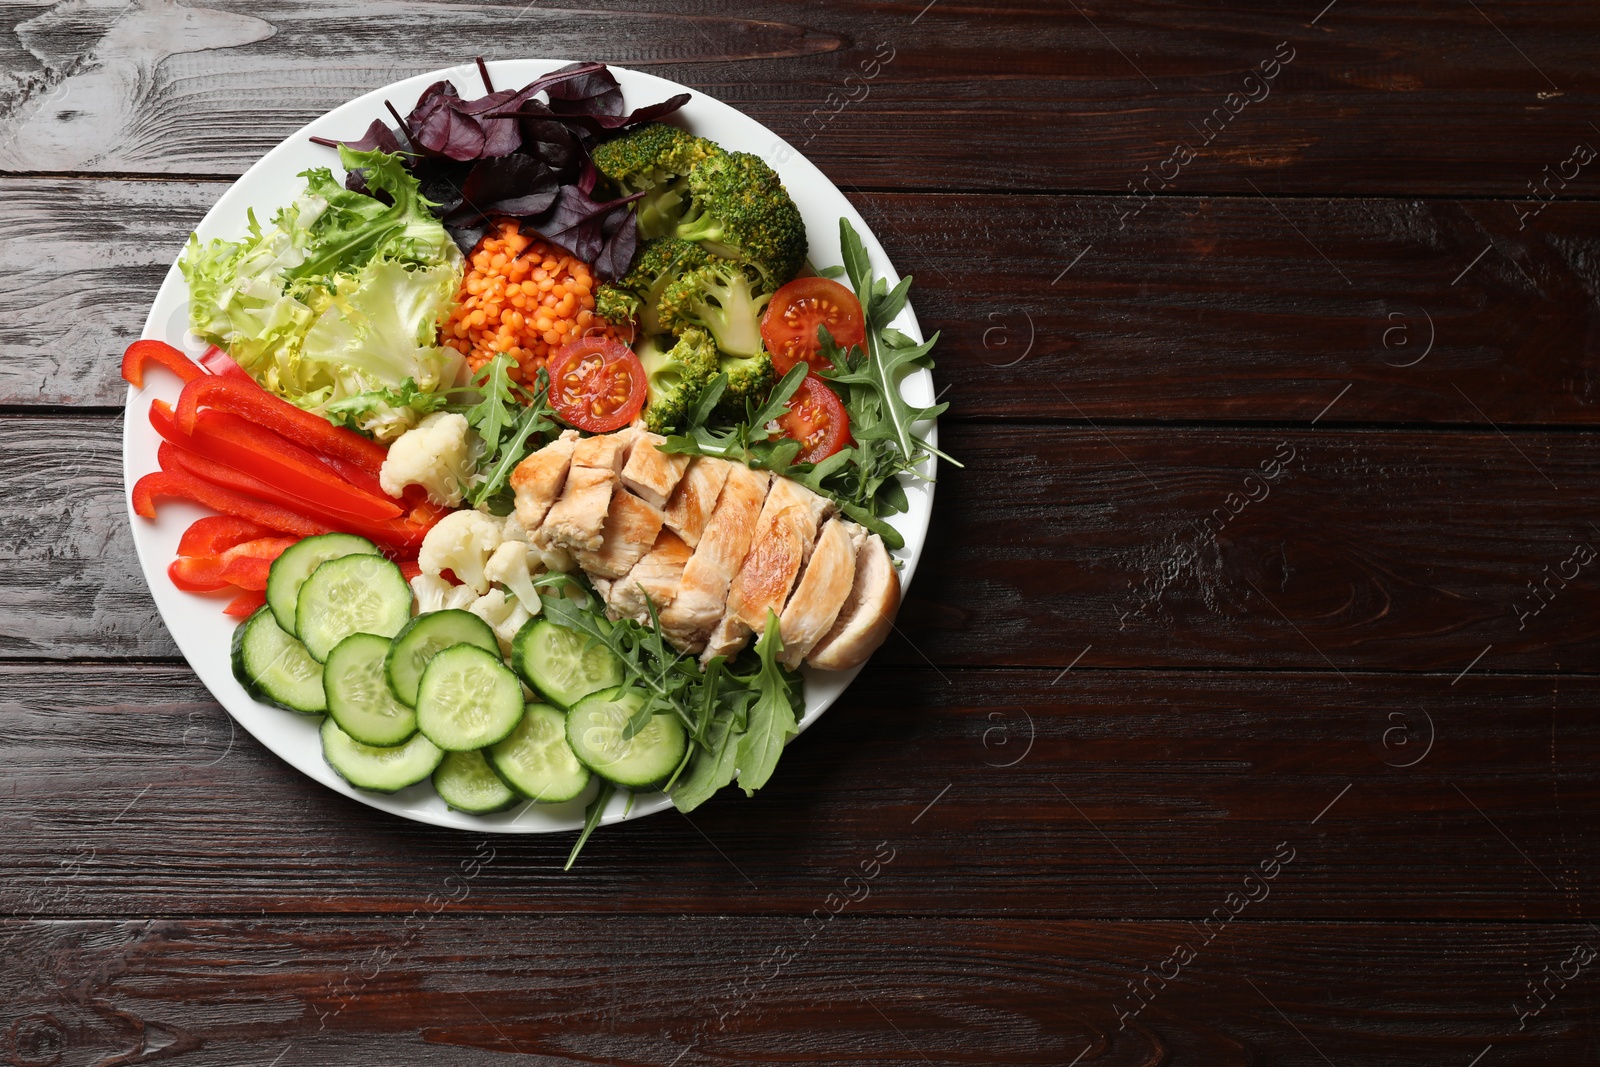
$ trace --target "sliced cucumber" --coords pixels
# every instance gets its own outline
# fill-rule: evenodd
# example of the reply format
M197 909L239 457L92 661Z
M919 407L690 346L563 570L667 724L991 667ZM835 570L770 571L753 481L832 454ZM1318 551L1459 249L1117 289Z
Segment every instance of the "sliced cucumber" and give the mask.
M323 682L329 714L352 739L368 745L387 746L400 744L416 732L415 711L396 700L388 684L385 663L392 641L372 634L356 633L342 640L329 654L323 670Z
M515 674L505 666L498 656L471 644L459 644L437 653L424 670L419 688L416 712L419 729L441 748L451 752L481 748L501 741L513 731L524 714L522 687Z
M323 669L296 638L281 629L268 607L262 606L235 630L232 643L232 663L234 674L247 691L260 701L300 713L315 714L325 711L327 706L323 690Z
M321 736L324 756L329 765L352 785L370 791L391 793L426 779L439 766L444 754L422 734L413 735L405 744L396 746L370 746L354 740L331 717L323 721Z
M281 628L292 635L298 636L296 613L298 593L302 584L323 562L349 555L377 555L381 550L367 539L350 534L332 533L304 538L281 554L270 567L266 593L268 605Z
M392 639L411 618L412 592L398 566L380 556L355 553L321 563L301 585L297 599L296 632L313 658L323 662L334 646L353 633L366 633Z
M621 685L624 668L615 655L598 640L545 620L535 620L521 629L513 642L512 663L528 685L545 698L564 708L569 708L589 694Z
M485 814L502 810L517 802L520 798L493 770L481 751L456 751L447 753L432 777L434 788L450 808L473 814Z
M591 780L591 772L574 754L566 738L566 714L548 704L531 703L526 706L523 719L510 736L487 750L488 761L504 781L521 796L542 803L558 803L574 799L582 793Z
M677 717L668 712L654 714L646 725L631 738L623 738L627 724L644 705L646 695L634 688L619 687L585 697L568 712L566 727L567 739L575 755L601 777L633 790L660 784L675 770L686 752L687 736Z
M483 619L465 610L450 609L418 615L403 628L392 643L386 667L389 685L401 703L415 707L419 684L425 667L438 652L458 644L474 645L498 656L500 647L493 631Z

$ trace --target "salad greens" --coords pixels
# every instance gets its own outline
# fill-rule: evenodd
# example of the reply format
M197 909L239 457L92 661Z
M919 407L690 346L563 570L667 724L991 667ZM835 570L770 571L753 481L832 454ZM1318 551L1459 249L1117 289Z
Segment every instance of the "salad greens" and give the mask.
M453 385L461 365L458 353L437 344L436 329L455 301L462 257L397 155L341 149L341 162L351 173L359 172L373 196L345 189L326 167L305 171L306 190L264 229L252 214L244 240L202 243L193 235L179 264L191 293L190 319L193 331L220 347L269 390L299 406L390 441L442 403L437 394Z
M510 514L514 503L508 480L519 462L561 429L549 400L549 378L544 368L540 368L532 391L511 379L509 371L517 364L511 357L501 352L484 364L472 378L472 386L482 397L477 403L460 409L481 443L482 451L476 458L476 473L465 493L467 505L475 508L485 506L496 515Z
M717 422L718 405L727 384L726 374L713 381L687 416L685 432L668 437L662 451L730 459L786 476L835 501L843 514L881 536L889 549L903 548L904 540L884 517L906 511L909 503L896 475L914 469L931 455L961 466L916 433L916 424L938 417L949 405L917 406L905 400L900 385L913 369L933 366L928 356L940 335L919 344L889 325L905 306L911 278L907 277L891 290L883 278L874 278L865 246L848 219L840 218L844 266L860 300L866 322L866 348L839 349L824 326L819 326L819 341L835 368L819 375L841 397L849 417L853 444L815 464L794 462L801 448L798 441L775 435L775 424L808 371L804 362L796 365L780 380L762 405L747 403L742 422Z

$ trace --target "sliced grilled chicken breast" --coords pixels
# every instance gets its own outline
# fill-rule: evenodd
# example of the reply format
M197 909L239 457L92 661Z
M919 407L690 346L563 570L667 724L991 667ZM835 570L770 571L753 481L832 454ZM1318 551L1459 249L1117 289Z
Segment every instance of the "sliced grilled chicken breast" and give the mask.
M665 442L665 437L654 433L642 432L636 437L620 476L623 484L636 495L658 509L665 508L693 456L665 453L658 450L657 446Z
M846 670L862 664L887 638L900 603L901 591L898 573L880 537L875 534L868 536L856 553L853 586L835 621L824 637L812 648L806 660L811 666L826 670Z
M722 489L691 557L685 567L677 596L660 618L663 631L681 650L693 652L701 650L724 613L729 586L746 557L772 478L768 472L752 470L742 465L715 461L724 465ZM684 483L688 482L704 458L692 465Z
M566 430L556 439L522 460L513 471L509 480L515 496L517 517L523 528L529 531L537 530L551 507L560 496L567 477L573 451L579 440L577 430Z
M832 627L854 584L857 544L865 539L865 531L855 524L834 517L824 524L808 561L780 618L780 634L784 648L778 658L785 666L795 670L815 645Z
M706 655L733 654L750 634L764 629L769 610L781 612L815 542L818 525L833 509L831 501L786 478L777 478L765 500L748 553L730 587L724 623L719 623L708 644Z
M575 551L596 552L602 547L602 534L616 482L616 475L610 470L574 465L569 470L561 498L549 509L542 524L534 534L535 545L545 548L565 548Z
M730 472L737 464L710 457L694 457L679 481L665 510L665 523L692 548L697 546L718 502Z
M579 549L574 554L580 566L591 575L611 579L620 578L628 573L652 547L662 526L662 512L618 484L614 486L602 527L599 546L595 550Z
M628 427L614 433L586 438L579 441L574 449L571 462L574 467L588 467L607 470L616 475L622 470L630 448L638 432L632 427Z
M670 530L662 528L649 552L622 578L613 583L607 601L612 618L630 617L648 625L649 615L646 597L653 603L659 618L678 596L684 570L694 551Z

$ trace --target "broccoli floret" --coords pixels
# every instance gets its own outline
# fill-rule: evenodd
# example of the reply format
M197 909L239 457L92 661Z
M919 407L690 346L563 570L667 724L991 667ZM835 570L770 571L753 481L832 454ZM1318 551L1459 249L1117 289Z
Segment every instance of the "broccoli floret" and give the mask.
M596 313L614 323L629 321L637 317L641 333L646 336L667 332L658 317L657 307L664 290L682 274L712 262L714 258L696 243L666 237L644 243L627 274L610 285L603 285L596 297ZM608 288L635 298L630 303L621 296L606 296ZM622 318L613 318L612 313L624 313Z
M795 277L805 260L807 241L801 214L774 170L758 157L748 153L725 153L696 162L688 177L691 205L674 232L678 238L701 243L712 254L753 264L761 272L763 288L780 286Z
M698 162L723 153L714 143L668 124L652 123L596 148L592 156L596 166L623 194L646 193L635 205L640 237L648 240L669 234L684 214L688 199L687 175Z
M594 314L614 325L632 322L641 310L640 297L611 283L603 283L596 289Z
M719 372L718 352L712 339L706 331L692 327L685 330L671 350L664 350L656 340L648 337L633 347L647 374L648 400L643 412L648 428L655 433L669 433L686 428L686 413L700 398L706 386Z
M687 327L698 326L710 331L719 349L728 356L751 357L761 352L760 317L771 297L768 293L757 295L747 274L739 265L724 261L717 261L684 273L663 290L657 309L661 327L680 335Z
M718 405L719 412L738 418L744 415L747 400L758 404L765 401L776 377L770 353L763 349L753 356L741 357L719 354L718 371L728 373L728 384Z

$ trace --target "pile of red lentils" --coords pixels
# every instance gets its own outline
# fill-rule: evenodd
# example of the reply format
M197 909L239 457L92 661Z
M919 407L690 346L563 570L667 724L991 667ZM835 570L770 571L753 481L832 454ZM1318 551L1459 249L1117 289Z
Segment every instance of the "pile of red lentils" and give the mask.
M522 380L530 381L552 352L568 342L605 327L604 322L594 316L593 278L588 265L542 239L523 235L516 220L500 221L472 252L459 294L457 307L441 331L441 342L462 353L474 371L498 353L508 353L517 362Z

